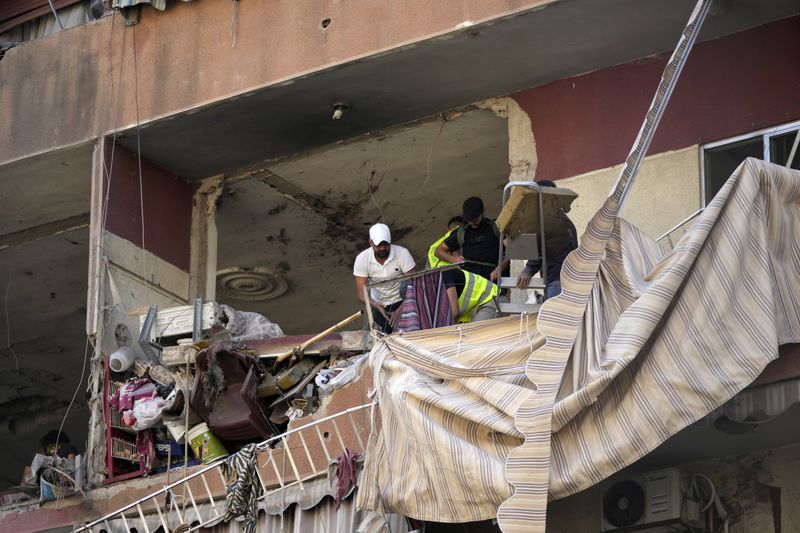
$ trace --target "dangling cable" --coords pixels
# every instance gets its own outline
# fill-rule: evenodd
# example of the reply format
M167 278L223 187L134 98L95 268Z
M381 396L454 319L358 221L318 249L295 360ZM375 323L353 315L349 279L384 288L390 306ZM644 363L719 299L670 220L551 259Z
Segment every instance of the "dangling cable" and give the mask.
M11 268L9 264L8 278L4 298L4 309L6 326L7 340L7 349L10 351L14 358L15 364L15 368L18 373L20 372L19 359L12 346L11 337L10 318L8 308L8 298L11 280Z
M138 62L136 42L136 26L133 26L133 45L134 67L134 95L136 118L137 151L138 173L140 209L142 260L142 268L145 287L149 283L147 275L146 264L146 255L147 253L145 241L145 208L143 190L143 181L141 155L140 121L138 97Z

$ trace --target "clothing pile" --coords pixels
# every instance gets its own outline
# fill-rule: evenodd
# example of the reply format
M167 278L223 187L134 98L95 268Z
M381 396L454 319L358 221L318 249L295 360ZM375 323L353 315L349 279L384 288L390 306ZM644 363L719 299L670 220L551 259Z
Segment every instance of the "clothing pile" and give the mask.
M158 384L147 378L132 378L115 392L109 402L110 407L120 415L122 423L135 431L142 431L156 426L161 422L162 412L173 412L184 404L182 392L174 387L168 387Z

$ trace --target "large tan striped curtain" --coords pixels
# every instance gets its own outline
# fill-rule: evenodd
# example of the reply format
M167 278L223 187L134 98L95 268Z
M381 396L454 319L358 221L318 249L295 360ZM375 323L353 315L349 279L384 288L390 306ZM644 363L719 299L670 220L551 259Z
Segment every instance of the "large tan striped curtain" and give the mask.
M463 522L497 516L504 531L545 531L547 499L560 498L588 487L637 460L683 428L712 411L748 385L778 353L778 344L800 341L800 309L796 294L800 279L800 173L751 159L741 166L673 250L667 250L617 216L710 2L700 1L674 53L627 164L606 202L591 220L577 250L570 255L562 271L563 294L544 305L537 326L512 318L382 340L375 348L371 359L384 427L371 438L358 504L428 520Z
M503 530L543 530L548 499L560 498L589 487L637 460L683 428L717 408L752 382L777 354L779 344L800 342L800 172L750 158L738 169L673 250L667 250L623 219L615 219L584 304L585 312L569 323L578 303L569 293L547 305L559 324L572 324L575 332L571 348L558 344L563 360L541 358L548 349L533 317L515 317L386 337L377 344L370 357L382 422L380 431L371 436L358 496L361 507L443 522L467 522L499 516ZM548 389L541 384L550 373L558 374L558 385ZM501 518L508 507L516 518L510 526ZM561 275L572 286L576 281L572 271ZM545 392L552 400L549 404L536 397ZM540 402L534 409L529 406L533 398Z
M668 102L710 7L711 0L698 0L667 64L658 87L633 146L618 179L605 203L590 221L578 247L567 259L562 268L562 295L544 304L539 314L539 330L546 338L546 344L529 359L526 373L537 389L518 410L516 417L516 426L524 435L524 444L512 451L507 462L507 477L514 487L514 495L502 505L498 513L498 519L505 532L545 531L549 468L527 469L521 466L550 464L551 454L552 411L569 356L577 339L588 305L597 285L601 263L604 258L622 206L643 161ZM595 443L601 446L602 440Z

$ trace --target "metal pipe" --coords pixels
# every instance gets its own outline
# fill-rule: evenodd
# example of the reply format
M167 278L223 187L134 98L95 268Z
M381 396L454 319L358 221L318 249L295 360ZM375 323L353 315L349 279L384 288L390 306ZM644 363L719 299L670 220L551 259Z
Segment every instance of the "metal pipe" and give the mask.
M544 287L544 298L546 301L547 293L547 275L546 271L547 267L546 256L545 232L544 227L544 215L543 208L544 208L541 190L538 195L539 203L540 229L541 253L540 252L541 261L540 274L542 278Z
M60 31L63 31L64 29L56 10L52 0L48 0L49 5L54 16Z
M657 90L645 116L645 120L640 129L636 139L627 158L623 169L612 190L616 193L619 183L624 184L620 192L618 213L622 208L640 167L646 155L675 86L676 86L688 56L691 51L710 8L712 0L698 0L682 36L687 38L685 42L680 41L668 63L662 76L661 85L667 85L662 93ZM671 67L675 68L670 72Z
M202 334L203 308L203 298L196 298L194 302L193 317L193 325L192 342L195 343L200 340Z
M787 168L791 168L793 162L800 142L800 128L796 134L793 143L787 162L785 166Z
M671 228L666 232L655 240L659 242L670 234L684 225L700 214L705 208L701 208L696 211L688 216L680 222Z
M458 268L462 265L471 261L466 261L463 263L459 263L451 264L439 267L431 268L413 272L399 276L382 280L369 282L366 286L368 288L376 287L375 286L398 281L402 281L423 276L423 275L435 272L442 272ZM480 262L475 262L479 264L485 264Z

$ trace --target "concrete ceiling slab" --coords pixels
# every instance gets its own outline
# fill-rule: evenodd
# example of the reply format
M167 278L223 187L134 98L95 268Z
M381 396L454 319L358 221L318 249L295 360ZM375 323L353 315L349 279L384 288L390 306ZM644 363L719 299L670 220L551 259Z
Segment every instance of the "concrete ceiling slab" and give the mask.
M89 143L51 152L0 166L0 202L4 206L0 215L0 236L16 232L89 212L90 203L93 149L93 143Z
M670 50L674 45L695 2L691 0L563 0L532 11L370 57L141 126L142 155L190 179L199 179L296 153L482 100ZM703 29L701 40L709 40L800 12L799 0L738 0L718 3ZM333 103L344 102L350 106L341 120L331 120ZM134 129L123 132L120 142L133 150L138 142Z
M323 202L334 213L333 220L297 205L263 181L253 180L232 186L224 195L216 217L219 235L218 267L266 267L283 272L290 285L289 292L276 299L263 302L221 301L239 309L259 312L280 324L287 333L309 333L321 330L358 309L352 274L352 265L357 253L368 246L367 230L373 223L383 220L392 228L394 241L410 249L421 269L425 264L427 247L445 231L448 219L460 213L462 201L471 194L484 197L490 216L499 212L501 188L509 176L507 122L487 110L470 112L448 122L434 121L409 128L401 127L388 131L383 136L333 147L297 161L270 168L275 174Z
M741 455L752 451L782 447L800 442L800 405L793 405L784 412L763 423L751 426L750 430L742 433L728 433L712 425L694 425L684 429L630 467L631 471L647 471L682 464L696 463L722 457ZM743 423L742 428L748 427Z

